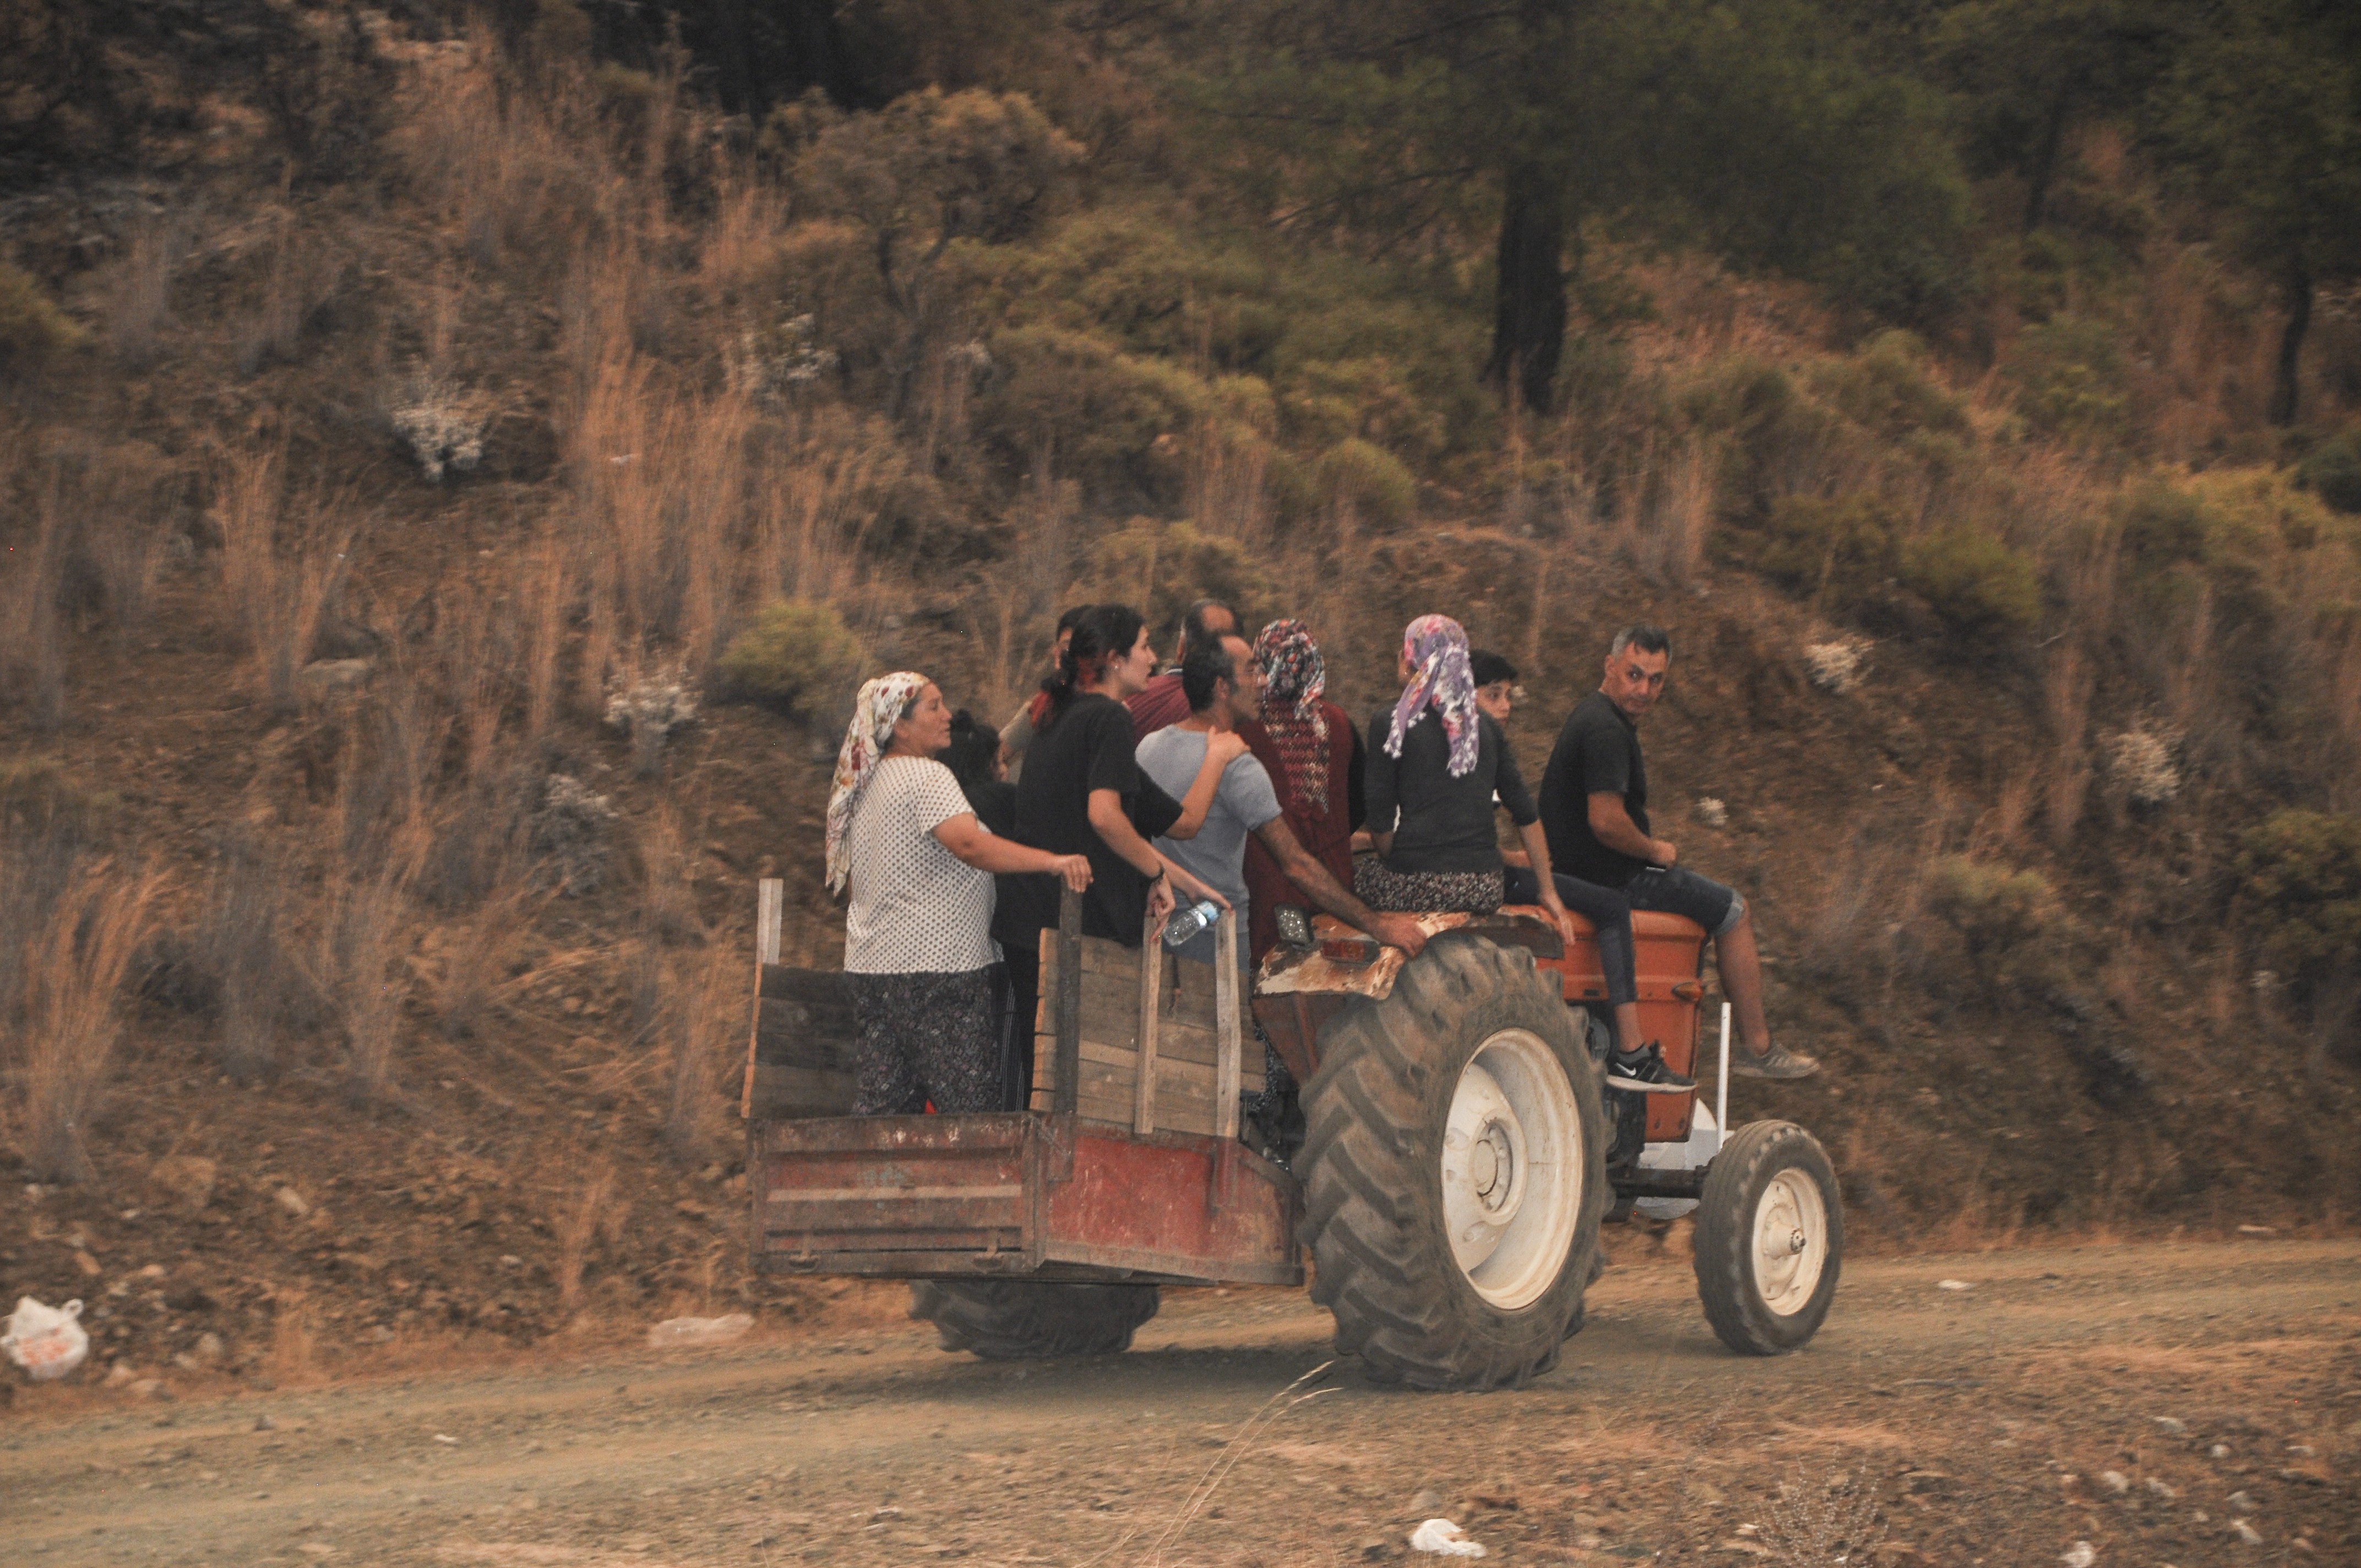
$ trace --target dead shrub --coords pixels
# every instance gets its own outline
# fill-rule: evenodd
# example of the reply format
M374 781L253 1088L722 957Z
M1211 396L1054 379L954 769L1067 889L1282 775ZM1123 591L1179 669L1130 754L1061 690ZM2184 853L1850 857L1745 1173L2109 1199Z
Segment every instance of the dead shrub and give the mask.
M388 867L370 876L345 876L330 890L330 980L344 1036L343 1079L346 1100L358 1108L384 1100L393 1084L393 1059L407 987L400 959L400 926L404 900L401 870Z
M33 534L18 563L0 581L0 681L38 729L54 731L64 723L68 679L67 631L61 601L65 594L71 541L68 514L55 482L44 484L36 508Z
M123 253L106 267L102 282L104 333L109 349L121 363L137 369L155 359L163 333L171 322L170 296L172 277L187 247L184 226L171 220L142 222L132 230Z
M314 242L299 239L282 231L274 240L269 271L253 312L240 326L233 354L239 374L248 377L275 363L292 362L298 357L304 336L335 298L344 281L344 267Z
M14 1021L25 1094L25 1155L27 1169L39 1181L79 1182L92 1175L87 1143L90 1122L120 1040L125 981L146 932L161 878L98 862L77 872L52 905L50 920L24 958Z
M669 1090L664 1127L666 1144L675 1159L687 1164L722 1124L720 1090L728 1069L742 1050L742 962L717 944L697 959L683 959L675 973L675 1015L669 1032Z
M281 543L282 518L287 510L280 455L268 450L235 455L225 464L213 514L222 537L221 585L227 628L252 661L249 675L258 695L281 712L296 709L296 675L313 656L322 628L332 619L346 579L356 528L339 515L340 505L316 494L303 499L304 537Z
M590 1247L608 1214L615 1186L615 1171L611 1164L602 1164L582 1183L574 1209L556 1225L558 1254L553 1271L560 1310L570 1310L578 1304Z
M272 1070L278 1059L280 1036L302 984L286 945L287 894L281 868L265 850L241 837L226 846L214 881L200 943L200 966L212 980L218 1001L218 1052L224 1070L239 1082L250 1081Z

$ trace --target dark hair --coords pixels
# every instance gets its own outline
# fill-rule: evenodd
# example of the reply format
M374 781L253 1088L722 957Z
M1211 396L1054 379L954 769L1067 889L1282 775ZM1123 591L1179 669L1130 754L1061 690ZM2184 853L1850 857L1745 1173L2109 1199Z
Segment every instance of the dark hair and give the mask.
M1500 654L1488 651L1472 651L1469 656L1472 683L1479 688L1505 681L1513 683L1518 677L1518 669Z
M1070 607L1061 613L1057 621L1053 633L1053 641L1056 635L1065 633L1094 607L1091 604L1085 603Z
M1137 641L1145 624L1143 617L1125 605L1099 604L1087 607L1076 620L1066 650L1053 674L1043 682L1042 690L1049 696L1050 709L1044 729L1060 717L1078 689L1099 680L1110 660L1126 655Z
M1237 682L1236 656L1228 650L1225 639L1212 639L1205 646L1192 647L1180 666L1180 681L1192 714L1204 712L1213 700L1216 684L1221 681Z
M1189 654L1213 641L1205 619L1210 611L1220 610L1228 615L1235 629L1237 623L1235 610L1223 600L1208 598L1199 599L1188 607L1178 625L1175 656L1184 662Z
M950 770L964 790L972 794L976 788L994 782L1000 744L998 733L963 708L954 713L950 722L950 745L937 758Z
M1628 647L1634 647L1642 652L1670 654L1672 639L1666 630L1650 623L1640 623L1626 628L1616 634L1610 644L1609 655L1620 653Z

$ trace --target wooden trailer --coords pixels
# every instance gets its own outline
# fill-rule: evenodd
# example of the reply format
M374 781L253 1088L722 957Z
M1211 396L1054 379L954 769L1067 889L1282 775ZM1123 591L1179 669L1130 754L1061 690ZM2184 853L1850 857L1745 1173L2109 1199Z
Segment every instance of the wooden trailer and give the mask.
M853 1117L853 1022L840 972L790 969L778 963L781 883L761 883L756 1009L741 1106L749 1122L753 1255L757 1267L788 1273L1138 1284L1215 1282L1301 1285L1301 1189L1290 1175L1238 1142L1239 1092L1261 1082L1260 1049L1246 1060L1235 917L1225 915L1216 930L1224 962L1210 967L1172 958L1152 938L1137 950L1081 935L1079 899L1066 894L1055 941L1044 953L1033 1110L1018 1113Z

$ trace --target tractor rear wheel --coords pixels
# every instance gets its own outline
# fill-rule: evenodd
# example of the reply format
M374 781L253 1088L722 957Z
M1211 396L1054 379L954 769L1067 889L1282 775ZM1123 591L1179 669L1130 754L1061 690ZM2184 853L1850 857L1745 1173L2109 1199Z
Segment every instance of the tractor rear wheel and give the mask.
M1431 1388L1488 1388L1519 1384L1553 1367L1594 1272L1600 1215L1608 1196L1601 1090L1576 1019L1527 950L1446 934L1404 967L1387 1000L1349 1006L1323 1030L1321 1069L1304 1092L1309 1135L1296 1168L1304 1174L1307 1224L1315 1264L1313 1297L1335 1316L1338 1349L1359 1355L1372 1378Z
M1726 1346L1742 1354L1776 1355L1798 1350L1815 1335L1828 1313L1838 1281L1843 1248L1843 1221L1839 1184L1824 1149L1809 1133L1789 1122L1750 1123L1730 1137L1709 1166L1697 1213L1695 1264L1699 1293L1708 1321Z
M913 1283L909 1317L935 1323L943 1350L966 1351L986 1360L1043 1359L1075 1355L1117 1354L1127 1349L1137 1328L1155 1316L1159 1305L1159 1288L1152 1285L1095 1285L1005 1280L923 1280Z

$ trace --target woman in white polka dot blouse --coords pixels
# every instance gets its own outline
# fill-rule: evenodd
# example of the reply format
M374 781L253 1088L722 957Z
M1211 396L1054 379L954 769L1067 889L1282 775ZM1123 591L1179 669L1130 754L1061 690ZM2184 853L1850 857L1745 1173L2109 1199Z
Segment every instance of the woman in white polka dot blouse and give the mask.
M858 1114L909 1113L931 1105L945 1113L999 1110L1002 1071L990 969L1002 957L990 934L996 872L1049 872L1080 893L1091 883L1091 867L1085 856L1054 854L995 836L980 824L950 771L934 758L950 743L951 712L935 684L915 672L896 672L863 685L841 750L827 824L830 888L850 889L845 969L858 1024Z

